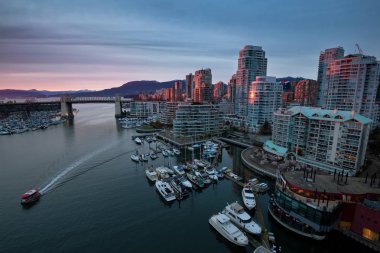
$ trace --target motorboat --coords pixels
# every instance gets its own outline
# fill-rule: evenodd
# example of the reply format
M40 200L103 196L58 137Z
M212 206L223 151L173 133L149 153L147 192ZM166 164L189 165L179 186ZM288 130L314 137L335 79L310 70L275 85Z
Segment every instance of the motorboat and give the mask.
M181 153L179 149L173 148L173 151L175 155L180 155Z
M165 170L168 174L173 175L174 175L174 171L171 169L167 167L163 166L160 167Z
M172 150L168 149L165 151L171 156L175 155L174 154L174 152Z
M33 203L39 200L41 195L38 189L34 188L36 189L32 189L21 195L21 204L24 205L28 205Z
M131 158L134 162L139 162L140 160L138 155L134 154L133 155L132 153Z
M183 167L179 165L177 166L173 166L173 169L175 172L176 173L179 175L185 175L185 171Z
M190 146L186 148L190 151L194 151L194 148Z
M264 192L268 190L269 188L268 184L264 183L259 183L258 185L257 183L254 187L256 191L257 190L259 192Z
M207 163L206 165L203 161L196 159L194 159L194 164L198 166L199 167L203 168L207 167Z
M191 182L198 187L204 188L203 187L205 186L204 182L202 178L190 173L185 174L190 181Z
M152 138L152 139L154 142L158 140L157 139L154 135Z
M209 220L209 224L215 228L221 235L231 242L239 246L247 246L248 244L248 239L246 235L237 227L232 223L229 217L224 214L220 213L217 214L212 216Z
M159 177L159 178L164 179L170 178L170 176L164 167L158 167L155 169Z
M245 185L242 190L242 196L244 205L250 210L251 210L256 207L256 202L254 194L250 186L249 185Z
M186 162L187 167L191 169L197 169L198 167L198 166L190 161L188 162Z
M205 169L205 171L208 175L208 176L211 180L218 181L218 178L216 170L213 168L208 167L208 168Z
M134 140L136 144L141 145L142 144L142 140L140 138L136 137Z
M227 172L228 168L229 167L221 167L223 168L219 169L220 172L224 174Z
M177 178L180 183L185 187L191 189L192 189L192 185L190 181L188 180L183 176L178 176Z
M159 180L157 180L155 184L156 188L161 195L166 201L171 202L169 201L174 201L176 198L175 194L173 190L169 184L169 183Z
M195 175L203 180L204 183L208 185L209 184L211 184L211 179L209 178L207 173L202 173L198 171L194 171Z
M150 158L153 160L158 158L157 154L154 153L150 155Z
M162 150L162 154L165 158L166 157L169 155L167 151L168 150Z
M217 175L219 179L224 178L224 173L220 170L222 169L215 169L216 173L216 175Z
M231 178L232 178L238 181L241 181L242 179L243 178L231 172L228 174Z
M222 212L224 214L228 216L232 222L236 224L236 225L249 233L257 235L261 234L262 229L261 228L258 224L253 221L251 217L238 202L234 202L236 203L228 204Z
M146 168L145 172L148 179L153 182L158 180L158 175L156 171L151 167L147 169Z
M201 145L199 144L195 144L191 146L195 149L198 148L200 148Z
M180 200L189 195L189 191L188 188L184 187L181 183L178 178L174 177L173 179L172 177L169 183L172 188L174 191L177 199Z
M147 156L143 154L142 153L139 157L139 159L141 162L145 162L149 161Z

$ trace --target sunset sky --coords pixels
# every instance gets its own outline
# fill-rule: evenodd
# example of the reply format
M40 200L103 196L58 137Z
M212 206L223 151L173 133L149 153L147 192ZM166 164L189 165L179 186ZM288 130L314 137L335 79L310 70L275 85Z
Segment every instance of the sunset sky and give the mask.
M114 87L133 80L153 80L164 81L176 79L184 79L186 74L202 68L211 68L214 82L220 80L227 82L236 70L239 49L248 44L262 46L266 52L268 60L268 75L281 77L290 75L316 79L319 52L327 47L343 46L347 53L356 53L355 43L359 43L365 54L372 55L380 58L380 1L374 0L351 1L347 0L335 1L210 1L206 0L194 1L104 1L0 0L0 89L36 89L59 90L100 89Z

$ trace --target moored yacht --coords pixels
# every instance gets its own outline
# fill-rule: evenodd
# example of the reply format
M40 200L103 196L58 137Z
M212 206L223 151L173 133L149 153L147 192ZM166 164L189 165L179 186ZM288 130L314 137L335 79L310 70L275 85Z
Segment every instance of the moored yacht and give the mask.
M255 199L254 194L250 186L249 185L245 185L242 190L242 196L244 205L250 210L251 210L256 207L256 203Z
M169 155L167 151L168 150L162 150L162 154L165 158L166 157Z
M173 150L174 154L179 155L181 154L179 153L181 153L179 149L173 148Z
M134 140L136 144L140 144L138 145L142 144L142 140L139 138L137 136Z
M248 245L248 240L247 236L245 236L243 232L236 227L225 214L219 213L220 214L213 215L209 220L209 224L213 226L221 235L231 242L239 246L244 246Z
M185 175L185 172L183 167L179 165L177 166L173 166L173 170L179 175Z
M205 185L203 179L193 174L188 173L186 174L188 179L197 187L199 187L203 188Z
M252 234L257 234L255 235L261 234L261 228L258 224L253 221L250 215L246 212L245 212L243 207L237 202L236 202L226 206L224 210L221 212L228 216L231 220L233 222L238 226L244 230Z
M147 169L146 168L145 172L148 179L153 182L158 180L158 176L156 171L151 167Z
M139 162L140 160L139 161L139 156L135 154L133 154L132 153L131 158L134 162Z
M169 183L159 180L157 181L156 181L155 185L157 189L160 194L166 201L171 202L169 201L173 201L177 198L176 197L173 190L169 184Z
M216 181L217 183L218 179L218 176L216 170L213 168L208 167L208 168L205 169L205 171L208 175L208 177L212 180Z
M170 178L170 176L165 168L166 167L158 167L155 169L158 174L159 178L163 179Z

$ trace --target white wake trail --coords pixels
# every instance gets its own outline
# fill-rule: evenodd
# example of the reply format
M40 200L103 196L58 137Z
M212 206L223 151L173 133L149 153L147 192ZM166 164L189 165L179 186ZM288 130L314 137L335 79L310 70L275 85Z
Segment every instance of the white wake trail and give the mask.
M106 151L116 145L116 143L113 143L103 148L93 152L80 159L61 171L58 175L57 175L45 186L40 190L40 193L43 194L47 193L51 187L55 185L55 183L59 181L60 179L73 170L82 164L86 162L92 158Z

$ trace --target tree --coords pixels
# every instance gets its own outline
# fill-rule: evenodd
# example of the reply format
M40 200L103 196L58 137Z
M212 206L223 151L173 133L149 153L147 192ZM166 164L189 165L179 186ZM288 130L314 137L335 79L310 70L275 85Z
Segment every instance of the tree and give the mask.
M263 125L260 127L259 132L260 135L267 135L272 133L271 128L271 127L268 121L265 121Z

